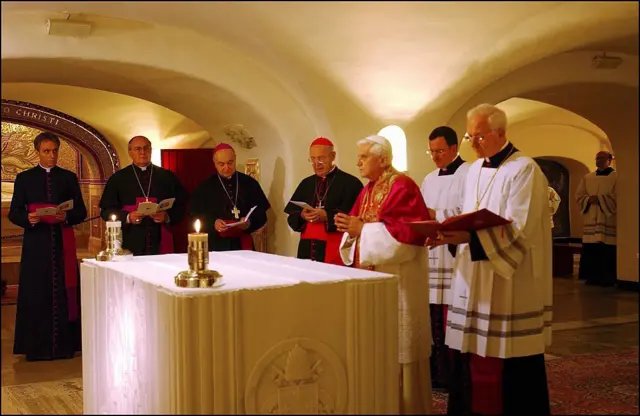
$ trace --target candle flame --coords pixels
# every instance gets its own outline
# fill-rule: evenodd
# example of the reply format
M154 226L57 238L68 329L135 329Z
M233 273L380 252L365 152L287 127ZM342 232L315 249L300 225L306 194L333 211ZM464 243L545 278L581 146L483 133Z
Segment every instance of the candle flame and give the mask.
M114 222L116 221L116 216L114 215L111 216L111 221Z
M198 233L200 232L201 224L199 219L198 218L195 222L194 226L196 233Z

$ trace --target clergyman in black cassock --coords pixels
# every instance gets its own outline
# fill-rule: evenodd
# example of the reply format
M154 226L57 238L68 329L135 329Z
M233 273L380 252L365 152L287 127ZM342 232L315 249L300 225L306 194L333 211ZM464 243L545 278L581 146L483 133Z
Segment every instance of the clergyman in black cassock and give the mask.
M339 169L334 165L335 153L333 144L328 138L320 137L312 142L310 148L310 160L315 174L307 177L299 184L284 211L288 214L287 222L293 231L301 233L297 256L299 258L339 265L344 265L340 256L339 247L343 233L338 232L333 218L338 212L346 213L350 212L363 186L359 179ZM305 202L315 209L304 209L290 201Z
M174 252L173 239L171 225L179 222L184 218L188 193L174 173L151 163L151 143L145 136L135 136L129 143L129 154L134 163L114 173L107 182L100 201L101 216L106 221L110 221L113 215L122 222L122 247L131 251L134 256L147 255L169 254ZM158 203L168 198L176 198L171 209L149 216L144 216L136 212L138 205L146 201Z
M13 354L25 354L27 361L71 358L81 349L80 294L79 274L74 232L72 227L83 222L87 213L76 174L56 166L60 141L56 135L46 132L38 135L33 142L40 159L40 165L17 174L8 220L24 229L18 292L14 347ZM59 212L54 216L36 216L35 209L54 207L69 200L73 200L73 209Z
M269 202L258 182L253 178L236 170L236 153L230 145L222 143L214 149L214 162L217 173L212 175L198 186L191 196L189 209L191 221L201 220L201 232L207 232L209 251L254 250L251 234L264 226L267 221L267 210L271 207ZM237 223L245 218L253 207L256 207L247 221L229 228L227 224Z

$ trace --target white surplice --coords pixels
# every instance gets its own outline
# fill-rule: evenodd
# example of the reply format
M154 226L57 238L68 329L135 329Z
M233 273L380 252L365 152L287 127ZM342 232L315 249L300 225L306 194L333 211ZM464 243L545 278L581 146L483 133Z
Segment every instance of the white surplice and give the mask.
M552 243L549 215L547 180L537 164L530 158L518 151L505 160L499 169L482 167L483 159L473 163L469 169L465 189L463 213L474 212L477 200L482 199L478 209L485 208L503 217L513 219L513 224L478 231L477 235L488 260L472 262L469 244L458 245L452 287L452 305L449 309L446 337L446 343L450 348L483 356L506 358L542 354L551 341L552 273L551 255Z
M448 175L439 175L439 168L426 176L421 186L421 192L427 207L434 210L437 221L441 222L450 217L462 214L462 203L466 178L470 164L465 161L456 169L455 173ZM451 282L454 264L454 258L449 251L446 246L440 246L428 251L429 267L429 304L451 305Z
M617 201L616 188L617 171L613 171L608 175L596 175L596 172L592 172L586 175L581 181L576 192L576 200L583 215L583 243L603 243L611 245L616 245L616 238L617 234L616 225ZM593 204L588 200L591 195L598 196L598 204Z
M375 266L375 271L399 276L399 363L403 364L430 358L432 342L429 305L424 299L424 295L428 290L428 281L425 277L428 273L426 248L400 243L392 236L382 222L364 224L358 244L360 267ZM340 247L341 256L345 265L350 266L354 263L356 244L356 238L351 238L345 232Z
M551 228L554 228L554 224L553 217L557 211L561 202L561 198L560 197L554 189L550 186L548 187L549 195L549 200L550 220Z

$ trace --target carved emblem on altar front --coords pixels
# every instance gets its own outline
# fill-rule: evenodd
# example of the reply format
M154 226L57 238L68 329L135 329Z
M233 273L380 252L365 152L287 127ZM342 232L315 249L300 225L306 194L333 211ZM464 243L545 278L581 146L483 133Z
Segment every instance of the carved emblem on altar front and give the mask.
M346 410L346 373L338 356L326 345L316 340L299 338L281 342L269 351L261 358L250 376L245 397L246 414L344 414Z

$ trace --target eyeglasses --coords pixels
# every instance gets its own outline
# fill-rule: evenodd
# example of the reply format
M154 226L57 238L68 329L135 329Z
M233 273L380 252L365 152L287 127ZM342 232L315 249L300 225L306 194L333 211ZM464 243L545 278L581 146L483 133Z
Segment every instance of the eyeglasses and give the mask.
M427 149L426 154L433 156L438 156L444 153L447 150L442 149L438 149L436 150L428 150Z
M145 153L151 150L151 146L147 146L149 145L142 147L133 147L131 150L134 152L138 152L138 153L142 152L146 152Z
M480 135L475 136L471 136L469 133L465 133L464 137L463 135L463 140L467 142L472 142L476 140L481 142L485 140L484 136Z
M314 164L318 164L320 165L328 163L328 158L327 158L321 157L323 158L309 158L308 161L309 163Z

